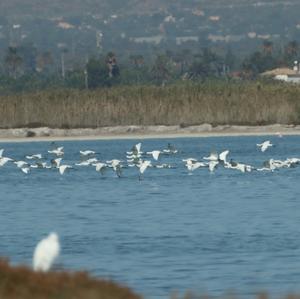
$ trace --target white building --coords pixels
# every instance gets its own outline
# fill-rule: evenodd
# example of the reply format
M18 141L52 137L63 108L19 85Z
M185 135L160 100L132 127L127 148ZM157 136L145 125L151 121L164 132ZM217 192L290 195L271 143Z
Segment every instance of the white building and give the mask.
M296 61L295 60L293 69L289 68L279 68L268 71L265 72L260 75L264 76L267 76L272 77L276 80L292 83L300 84L300 69L298 61Z

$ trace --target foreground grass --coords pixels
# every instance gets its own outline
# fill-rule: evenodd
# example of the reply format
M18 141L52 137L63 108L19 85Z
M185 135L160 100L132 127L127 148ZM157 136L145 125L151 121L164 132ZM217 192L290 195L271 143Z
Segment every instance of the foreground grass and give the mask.
M86 272L58 272L40 273L34 272L25 266L11 267L6 260L0 259L0 298L3 299L143 299L143 297L136 294L128 288L117 284L113 282L91 278ZM206 295L197 295L188 291L184 296L180 297L175 293L169 298L174 299L215 299ZM238 297L233 292L223 296L223 299L237 299ZM278 299L300 299L299 295L289 295L284 297L278 297ZM271 298L265 293L258 293L256 299L266 299Z
M70 273L64 272L38 273L34 272L26 267L10 267L7 261L3 260L0 260L0 298L3 299L55 299L135 299L142 299L142 297L136 294L128 288L109 281L95 279L83 272Z
M124 125L181 125L186 126L207 123L215 125L255 125L279 123L284 124L300 124L300 86L274 82L238 82L212 81L214 82L197 83L185 82L164 87L150 86L139 86L117 87L109 89L100 89L91 91L67 90L55 90L32 93L0 96L0 128L32 127L45 126L56 128L79 128Z

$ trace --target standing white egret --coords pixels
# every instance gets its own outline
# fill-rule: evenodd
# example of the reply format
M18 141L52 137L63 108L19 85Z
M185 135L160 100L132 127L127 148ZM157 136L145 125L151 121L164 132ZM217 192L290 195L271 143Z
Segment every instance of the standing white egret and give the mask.
M33 267L34 271L40 271L45 272L49 271L55 260L59 255L60 251L60 246L58 236L56 233L50 233L47 238L42 239L37 245L34 251L33 260Z

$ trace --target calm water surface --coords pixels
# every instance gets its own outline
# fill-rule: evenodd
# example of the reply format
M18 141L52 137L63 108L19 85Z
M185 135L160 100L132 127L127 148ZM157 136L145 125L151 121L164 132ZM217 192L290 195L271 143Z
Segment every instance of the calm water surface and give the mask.
M166 298L175 290L182 292L188 290L215 295L220 295L232 289L245 298L261 290L267 290L275 295L300 291L300 166L292 169L282 169L273 173L254 172L245 174L220 168L211 174L205 169L196 170L192 175L188 174L181 159L190 157L201 158L213 150L230 150L230 156L236 160L258 166L264 161L271 158L283 159L300 156L300 137L233 137L142 140L142 150L164 149L169 141L181 151L175 156L162 156L160 160L178 166L174 169L147 169L143 180L139 182L137 169L124 169L123 177L119 179L110 171L103 177L91 167L80 167L61 176L56 170L32 170L31 175L25 175L13 165L6 165L0 169L0 196L1 200L0 215L0 255L9 257L13 264L24 263L30 265L33 251L37 242L51 231L56 231L60 236L62 251L59 262L64 268L78 270L84 269L96 276L108 278L124 283L149 298ZM57 142L65 148L65 162L72 163L79 161L79 150L92 149L97 151L99 160L115 158L125 159L125 151L141 140L109 140L111 141ZM21 159L27 154L46 153L50 146L50 142L30 142L26 143L1 143L0 148L5 148L5 156ZM262 154L255 145L269 138L276 146Z

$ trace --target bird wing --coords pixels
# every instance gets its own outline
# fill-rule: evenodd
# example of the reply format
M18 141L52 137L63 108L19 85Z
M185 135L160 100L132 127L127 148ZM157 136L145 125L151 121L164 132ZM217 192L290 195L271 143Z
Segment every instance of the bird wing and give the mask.
M160 156L160 151L153 151L152 154L154 160L158 160L159 154Z

